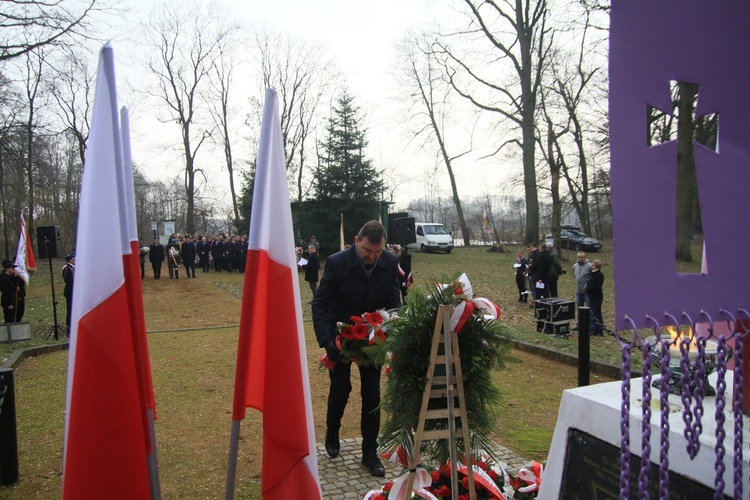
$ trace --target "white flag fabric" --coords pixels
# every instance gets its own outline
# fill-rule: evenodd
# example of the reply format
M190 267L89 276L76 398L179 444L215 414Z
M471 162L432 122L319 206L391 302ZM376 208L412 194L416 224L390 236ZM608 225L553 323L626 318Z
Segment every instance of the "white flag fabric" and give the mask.
M262 487L264 500L285 500L294 498L319 499L321 495L317 466L315 439L295 250L284 152L276 92L269 89L266 93L253 197L241 318L232 421L234 425L245 417L245 407L253 407L263 412L263 458ZM228 489L233 488L232 447L230 442L230 467L227 484Z
M151 498L147 460L149 438L145 424L133 334L134 329L132 308L126 284L124 226L128 227L128 216L123 209L124 180L122 139L118 116L113 50L109 42L100 51L90 135L82 182L76 249L76 276L73 295L67 391L63 475L63 498Z

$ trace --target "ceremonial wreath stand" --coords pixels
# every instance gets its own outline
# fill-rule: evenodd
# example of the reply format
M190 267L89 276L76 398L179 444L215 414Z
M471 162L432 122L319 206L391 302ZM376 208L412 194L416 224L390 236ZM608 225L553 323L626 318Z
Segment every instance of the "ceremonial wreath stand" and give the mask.
M458 499L457 440L457 433L460 432L463 441L470 495L471 500L476 500L471 448L457 333L450 331L449 326L454 307L440 304L433 335L426 384L423 395L418 424L411 453L409 476L406 491L411 492L416 474L416 466L419 462L422 442L428 440L449 439L452 494L453 500ZM440 409L428 409L431 401ZM425 429L427 421L432 421L429 430Z

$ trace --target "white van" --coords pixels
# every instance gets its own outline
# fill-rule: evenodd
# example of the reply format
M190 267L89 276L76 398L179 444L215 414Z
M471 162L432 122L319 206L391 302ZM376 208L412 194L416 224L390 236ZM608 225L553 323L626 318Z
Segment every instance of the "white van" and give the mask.
M443 224L435 223L426 223L416 222L415 226L416 242L408 245L409 249L419 249L424 252L437 251L443 251L450 253L454 245L452 236Z

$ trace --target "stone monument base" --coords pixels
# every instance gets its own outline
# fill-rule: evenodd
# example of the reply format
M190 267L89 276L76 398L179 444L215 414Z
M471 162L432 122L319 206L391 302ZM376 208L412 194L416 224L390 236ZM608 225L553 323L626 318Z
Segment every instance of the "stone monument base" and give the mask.
M538 498L543 499L574 498L618 499L620 488L620 430L621 382L611 382L567 390L563 393L554 435ZM700 450L692 461L687 453L682 414L683 406L680 397L669 395L669 440L670 498L711 498L714 491L715 467L716 423L715 418L716 398L704 398L703 431L700 438ZM631 477L630 484L630 498L637 498L640 466L642 426L642 378L631 379L630 424ZM734 488L733 473L734 450L733 446L734 422L731 410L733 372L728 371L726 378L728 386L726 393L725 452L724 494L731 497ZM651 469L649 490L652 498L658 498L658 486L661 414L659 407L659 390L651 388ZM743 450L750 448L750 429L746 418L744 422ZM750 465L745 457L742 466L743 482L750 476ZM708 377L711 384L716 387L716 373ZM747 483L742 493L747 496Z
M24 340L31 340L30 327L30 323L26 322L19 322L17 323L0 323L0 342L6 342Z

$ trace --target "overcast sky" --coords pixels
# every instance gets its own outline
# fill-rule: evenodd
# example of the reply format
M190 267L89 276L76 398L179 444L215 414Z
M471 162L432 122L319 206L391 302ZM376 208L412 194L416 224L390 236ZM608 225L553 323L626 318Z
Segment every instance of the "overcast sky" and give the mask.
M400 91L393 71L396 56L395 45L409 28L426 26L435 20L447 22L458 17L452 6L462 3L450 0L380 0L376 2L344 0L221 0L220 4L228 5L241 24L246 27L265 26L277 32L292 33L301 38L323 42L337 65L356 103L366 115L369 145L368 154L376 168L389 171L385 178L398 179L399 185L395 192L396 209L404 209L410 200L424 196L426 172L436 164L434 152L425 153L409 142L409 134L400 122L402 109L395 101ZM173 124L167 126L156 123L152 112L136 103L130 104L126 85L122 85L121 104L133 106L133 152L135 163L157 167L145 173L150 177L165 180L180 175L182 159L178 153L164 146L168 142L179 143L178 128ZM503 159L474 161L467 158L457 162L459 191L462 197L498 192L500 187L512 174L511 169L502 166ZM140 70L129 59L130 49L126 40L113 39L119 80L137 81ZM216 174L211 176L211 183L219 190L218 199L229 200L221 192L228 193L226 174L221 171L220 152L214 155ZM146 17L155 4L148 0L130 0L134 8L126 22L131 23ZM236 81L234 85L246 94L258 92L256 80L250 82ZM442 165L439 182L446 196L450 196L450 187Z

